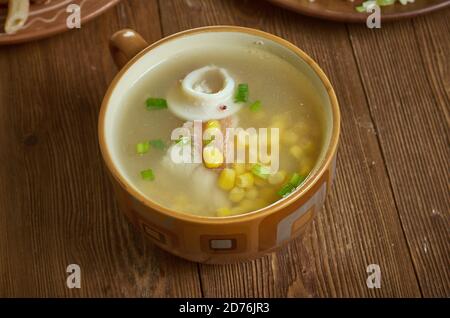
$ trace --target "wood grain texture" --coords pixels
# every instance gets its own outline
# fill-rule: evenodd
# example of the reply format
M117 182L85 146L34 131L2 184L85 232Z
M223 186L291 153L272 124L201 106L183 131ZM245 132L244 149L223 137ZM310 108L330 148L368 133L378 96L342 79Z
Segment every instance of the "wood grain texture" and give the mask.
M87 296L110 297L201 296L197 266L167 254L152 246L131 227L116 207L111 188L104 169L97 141L97 120L102 97L116 71L108 50L108 37L119 28L134 27L151 42L161 37L156 1L124 1L118 7L78 30L38 42L0 49L0 144L3 149L0 153L0 276L0 296L32 297L36 296L69 297ZM82 289L70 291L66 286L66 266L72 263L80 264L82 272Z
M449 28L450 9L438 14L433 14L419 20L414 24L410 21L398 23L393 27L385 26L375 32L368 32L365 28L358 26L350 26L350 35L371 111L371 115L374 121L404 232L406 236L423 295L427 297L439 296L446 297L450 296L450 281L449 200L450 196L449 185L450 158L448 112L448 71L450 67L448 52L450 52Z
M210 297L249 297L262 296L295 297L330 296L337 297L350 296L421 296L391 190L361 82L359 77L345 25L326 23L286 12L265 3L250 1L160 1L163 33L167 35L184 29L213 24L236 24L262 29L290 40L311 55L325 70L335 87L342 108L342 136L338 159L338 170L335 187L327 201L325 209L314 222L314 226L308 234L270 256L249 263L223 266L200 265L204 295ZM379 264L383 272L383 288L377 291L366 288L366 266L373 263Z

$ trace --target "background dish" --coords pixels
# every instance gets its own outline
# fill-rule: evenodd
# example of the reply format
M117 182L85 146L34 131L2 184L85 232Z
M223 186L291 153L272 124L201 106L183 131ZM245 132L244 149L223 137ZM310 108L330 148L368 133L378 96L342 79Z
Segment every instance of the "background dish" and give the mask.
M269 2L306 15L323 19L344 22L359 22L366 23L367 14L357 12L355 7L362 2L357 0L353 2L340 0L317 0L313 2L309 0L268 0ZM418 0L414 3L409 3L408 5L394 4L396 5L382 7L382 21L391 21L405 18L409 18L431 12L445 7L450 5L450 1L446 0Z
M68 14L66 11L67 6L71 4L78 4L81 8L81 22L82 24L94 18L108 9L117 4L120 0L51 0L46 4L32 4L30 7L30 14L27 21L22 29L17 33L9 35L5 33L3 27L5 22L7 11L7 7L3 5L0 9L0 45L13 44L34 40L46 37L69 30L66 26L66 21Z

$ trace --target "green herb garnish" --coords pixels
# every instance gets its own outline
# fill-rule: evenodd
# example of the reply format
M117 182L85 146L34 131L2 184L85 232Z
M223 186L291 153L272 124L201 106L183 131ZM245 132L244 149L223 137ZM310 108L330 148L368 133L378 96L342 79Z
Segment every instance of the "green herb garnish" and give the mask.
M150 148L150 143L148 142L141 142L143 143L138 143L136 146L136 153L140 155L142 155L148 152Z
M239 84L237 90L235 97L235 102L238 103L244 103L248 101L249 93L249 91L248 84L243 83L245 84Z
M369 9L376 5L381 6L387 6L392 5L397 1L398 1L402 4L405 5L409 2L414 2L410 0L368 0L369 1L365 1L360 5L355 7L356 11L363 13L368 12L368 8Z
M299 173L294 173L289 182L291 184L295 187L298 187L305 179L305 177L298 174Z
M161 150L165 149L166 145L165 145L164 141L160 140L162 139L157 139L155 140L150 140L149 143L151 146L152 147L156 149Z
M292 184L288 183L284 185L277 193L278 194L282 197L284 197L288 195L295 190L295 188Z
M290 179L290 181L283 186L277 193L282 197L284 197L288 195L294 191L297 187L301 185L306 178L306 177L299 175L301 174L295 173L294 173Z
M206 146L208 145L215 140L215 135L213 135L208 139L204 139L203 141L203 145Z
M267 179L270 175L271 174L271 170L270 167L264 166L260 164L254 164L251 170L253 174L263 179Z
M256 112L260 110L262 105L261 100L260 102L259 100L255 102L250 105L249 107L252 112Z
M154 110L165 109L168 107L167 102L165 99L159 98L148 98L146 101L146 106L147 110Z
M187 136L180 136L175 142L176 144L180 144L185 145L190 144L191 140L191 138Z
M141 171L141 173L140 173L143 180L149 181L153 181L155 178L154 174L152 169L149 169Z

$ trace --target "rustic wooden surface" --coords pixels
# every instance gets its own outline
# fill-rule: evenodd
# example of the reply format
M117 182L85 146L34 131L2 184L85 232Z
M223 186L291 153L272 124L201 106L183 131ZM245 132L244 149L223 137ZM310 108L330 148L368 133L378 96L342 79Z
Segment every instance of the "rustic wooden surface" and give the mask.
M450 297L449 191L450 9L412 20L382 25L381 30L369 30L363 25L349 25L320 21L283 10L261 1L215 0L126 0L115 8L77 30L37 42L0 48L0 297L41 297L308 297ZM229 24L253 27L279 35L293 42L313 57L323 68L334 85L342 110L342 133L336 182L323 210L306 234L275 253L251 262L222 266L200 265L179 259L156 248L135 232L118 210L102 162L97 141L97 119L102 97L116 71L108 51L108 37L122 27L135 28L150 42L183 29L213 24ZM72 263L80 264L82 271L82 289L69 290L66 286L66 266ZM368 289L366 267L370 264L379 264L382 271L382 289Z

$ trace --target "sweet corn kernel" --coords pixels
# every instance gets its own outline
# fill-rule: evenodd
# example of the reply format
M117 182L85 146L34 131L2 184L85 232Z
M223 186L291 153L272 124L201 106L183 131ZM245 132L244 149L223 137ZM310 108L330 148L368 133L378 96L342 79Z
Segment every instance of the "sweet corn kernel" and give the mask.
M286 130L288 131L284 131L280 136L280 138L282 142L288 145L292 145L298 142L299 137L298 136L296 133L290 130Z
M217 209L216 214L219 217L224 217L233 215L231 209L229 208L224 207L222 208Z
M233 168L236 173L236 175L240 175L244 173L245 173L246 169L246 167L244 163L234 163L233 166Z
M246 198L248 199L253 200L257 198L259 193L257 189L254 187L251 188L246 191Z
M206 129L205 130L210 128L214 128L221 129L221 125L219 121L217 120L210 120L212 121L208 121L206 125Z
M254 178L252 174L248 172L244 173L244 174L237 176L236 180L236 184L238 187L245 188L249 188L253 186L254 182Z
M245 190L241 188L235 187L230 191L229 196L230 201L237 203L243 200L245 196Z
M273 185L277 185L282 183L285 180L286 176L286 172L281 170L277 172L276 173L269 176L268 179L269 184Z
M291 155L295 157L298 160L300 160L303 155L303 151L301 147L297 145L293 145L295 146L290 147L289 151Z
M228 168L224 168L221 172L219 176L218 183L219 187L224 190L228 191L232 189L234 186L235 182L236 174L235 170Z
M203 150L203 155L204 163L206 167L211 169L220 167L223 163L224 162L224 158L222 153L218 148L214 147L205 147Z

